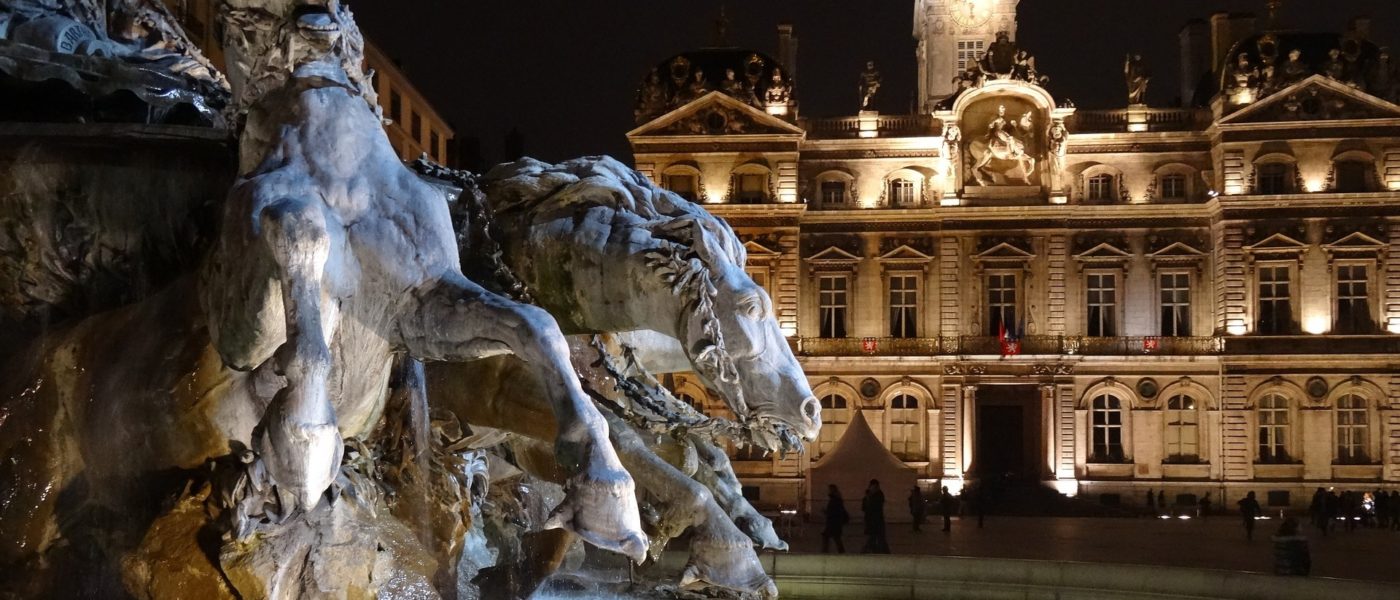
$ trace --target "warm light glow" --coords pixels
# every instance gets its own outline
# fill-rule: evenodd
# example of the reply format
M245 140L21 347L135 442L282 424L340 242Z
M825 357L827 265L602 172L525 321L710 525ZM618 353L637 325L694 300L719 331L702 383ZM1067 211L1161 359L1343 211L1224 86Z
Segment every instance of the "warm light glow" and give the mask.
M1148 131L1149 127L1147 123L1129 123L1128 128L1128 132L1144 132Z
M1248 332L1246 326L1242 323L1237 322L1228 324L1226 330L1229 335L1243 335Z
M1389 333L1396 334L1400 334L1400 317L1392 317L1388 319L1387 329Z
M1231 100L1234 105L1245 105L1253 103L1256 99L1255 93L1253 89L1246 87L1244 88L1240 88L1231 95Z
M879 116L877 112L873 111L863 111L858 115L859 133L859 137L864 138L873 138L878 137L879 121Z
M1244 191L1243 185L1239 183L1227 183L1225 187L1225 195L1238 195L1243 193Z
M961 198L955 195L949 194L940 198L940 206L950 207L951 206L961 206Z
M795 323L788 322L780 324L780 330L785 337L792 338L797 336L797 327Z
M1387 185L1388 189L1394 191L1400 191L1400 180L1388 181Z
M772 104L767 106L767 112L771 115L781 117L788 115L789 111L789 108L787 104Z
M1310 334L1322 334L1327 332L1330 328L1330 324L1328 318L1324 315L1310 315L1304 319L1304 331Z
M1053 481L1053 487L1060 493L1069 497L1075 497L1079 490L1079 484L1077 480L1071 479L1061 479Z
M1309 178L1304 183L1305 190L1310 193L1315 193L1323 191L1324 187L1324 184L1322 180L1315 178Z
M958 478L946 478L941 480L941 485L947 488L951 494L955 495L960 494L965 484L965 480Z
M1056 194L1050 196L1049 200L1050 204L1059 205L1064 205L1068 203L1068 199L1067 195L1063 194Z

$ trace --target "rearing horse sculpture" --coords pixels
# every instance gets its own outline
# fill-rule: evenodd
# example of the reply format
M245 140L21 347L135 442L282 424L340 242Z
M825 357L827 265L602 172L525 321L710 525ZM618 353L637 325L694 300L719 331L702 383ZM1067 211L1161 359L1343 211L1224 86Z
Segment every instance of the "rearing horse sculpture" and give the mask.
M1037 160L1027 152L1026 145L1020 136L1033 134L1034 118L1032 112L1026 112L1016 121L1008 120L1005 115L1006 107L1002 104L998 108L998 115L989 125L985 140L986 148L978 161L972 169L972 173L979 185L988 185L982 170L991 164L994 159L1019 163L1023 171L1023 181L1029 185L1035 171Z

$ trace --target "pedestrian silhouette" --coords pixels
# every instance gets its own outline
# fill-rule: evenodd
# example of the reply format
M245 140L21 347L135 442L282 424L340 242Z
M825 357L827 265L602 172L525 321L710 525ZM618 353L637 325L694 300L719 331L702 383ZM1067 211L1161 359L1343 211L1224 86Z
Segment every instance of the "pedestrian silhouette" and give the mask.
M1164 490L1158 490L1157 503L1160 510L1164 514L1168 512L1166 499Z
M943 518L943 525L942 532L951 532L951 517L956 510L957 500L950 492L947 486L942 486L939 502L941 514Z
M1243 523L1246 532L1247 540L1252 541L1252 537L1255 525L1256 518L1262 513L1262 509L1256 499L1255 492L1251 491L1243 499L1238 502Z
M828 553L830 542L834 543L838 553L845 553L842 535L844 526L849 522L850 517L844 505L844 501L837 486L829 484L828 497L828 502L825 513L825 527L822 533L822 553Z
M913 522L913 532L921 532L921 525L925 522L926 506L925 500L916 484L911 490L908 500L909 509Z
M1307 538L1298 533L1298 521L1291 517L1283 521L1276 535L1272 538L1275 569L1275 574L1291 576L1306 576L1310 573L1311 562Z
M1209 514L1211 506L1210 492L1206 492L1199 502L1200 511L1199 513L1199 517L1204 520Z
M880 488L878 479L871 479L862 502L862 508L865 521L866 543L862 551L866 553L890 553L886 536L886 527L884 513L885 498Z
M1156 508L1156 497L1153 490L1149 488L1146 493L1146 503L1148 514L1154 516L1158 514Z
M1315 492L1310 503L1308 511L1313 526L1320 530L1325 537L1328 533L1329 519L1327 515L1328 493L1323 487L1318 487Z

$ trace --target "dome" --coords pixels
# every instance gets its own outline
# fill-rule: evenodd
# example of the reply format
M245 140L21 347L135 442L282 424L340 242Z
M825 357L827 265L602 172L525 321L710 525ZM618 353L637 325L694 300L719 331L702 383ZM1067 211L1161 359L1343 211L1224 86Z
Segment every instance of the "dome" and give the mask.
M780 61L764 53L749 49L737 48L707 48L671 56L659 63L641 80L637 101L637 118L639 122L648 120L693 100L711 91L722 91L760 109L772 103L786 104L791 101L793 82L783 69Z
M1262 71L1271 67L1277 70L1283 68L1295 50L1300 52L1300 61L1306 68L1307 74L1327 74L1331 50L1338 50L1345 69L1342 79L1364 89L1382 52L1374 43L1356 36L1333 33L1284 31L1257 34L1246 38L1233 45L1216 70L1218 77L1211 80L1209 85L1199 86L1192 103L1199 106L1207 105L1212 97L1221 90L1229 88L1240 55L1246 55L1252 67Z

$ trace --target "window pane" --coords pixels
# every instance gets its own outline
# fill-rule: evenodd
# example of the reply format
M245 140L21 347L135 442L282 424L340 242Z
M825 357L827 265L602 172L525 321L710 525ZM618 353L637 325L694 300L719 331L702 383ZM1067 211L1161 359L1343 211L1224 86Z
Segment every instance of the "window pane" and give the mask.
M1117 278L1116 274L1092 273L1087 275L1087 335L1094 336L1113 336L1117 334L1116 323L1116 284Z
M987 276L987 295L988 335L999 335L1003 324L1009 330L1016 328L1016 274L992 274Z
M1345 334L1372 333L1375 328L1371 313L1369 299L1368 270L1365 265L1337 265L1336 270L1336 279L1337 291L1336 296L1337 308L1334 320L1334 332Z
M845 203L846 189L846 183L842 181L824 181L821 185L821 192L823 204L841 204Z
M917 277L912 275L896 275L889 278L890 337L899 338L910 338L917 337L918 312L918 290Z
M1259 310L1257 326L1258 332L1264 334L1286 334L1294 332L1291 304L1291 272L1289 266L1262 266L1258 268L1259 280Z
M844 274L835 276L822 276L820 280L819 293L820 332L822 338L846 338L846 316L848 308L848 278Z
M1190 317L1190 288L1189 275L1185 273L1161 273L1159 277L1161 322L1160 335L1165 336L1191 336Z

